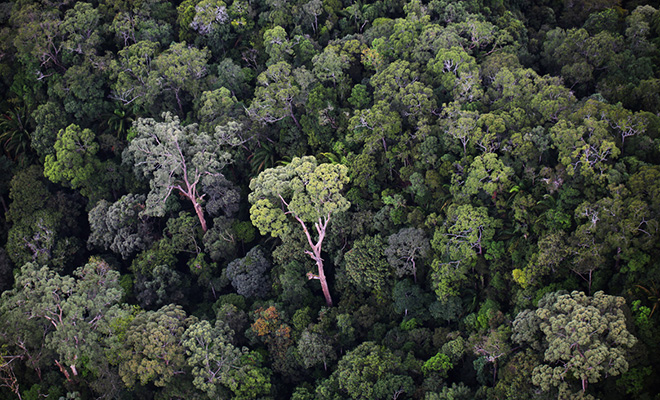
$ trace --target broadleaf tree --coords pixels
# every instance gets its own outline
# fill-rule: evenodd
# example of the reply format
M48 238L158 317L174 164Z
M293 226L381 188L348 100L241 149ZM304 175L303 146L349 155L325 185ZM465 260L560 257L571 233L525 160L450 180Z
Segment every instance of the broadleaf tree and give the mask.
M163 216L166 208L166 201L173 191L178 192L192 203L203 230L207 231L207 225L202 206L205 195L199 192L204 182L214 179L222 175L222 169L231 162L231 155L226 149L235 143L234 136L224 131L212 133L199 132L196 124L183 126L178 117L163 113L163 123L150 118L139 118L133 128L137 135L123 153L124 162L133 164L135 172L149 178L151 189L146 199L145 215ZM240 128L238 124L232 124L232 132L236 133Z
M308 273L308 279L319 279L327 305L332 306L332 300L324 270L324 261L322 257L322 245L326 235L329 223L333 215L345 211L350 207L350 203L341 193L344 185L348 183L348 168L340 164L318 164L316 158L311 155L300 158L296 157L287 165L266 169L250 182L251 193L247 196L251 204L250 215L252 223L264 234L270 233L274 237L285 237L292 231L297 222L302 228L310 248L306 252L316 263L318 270L317 274ZM318 236L314 240L308 226L311 222Z

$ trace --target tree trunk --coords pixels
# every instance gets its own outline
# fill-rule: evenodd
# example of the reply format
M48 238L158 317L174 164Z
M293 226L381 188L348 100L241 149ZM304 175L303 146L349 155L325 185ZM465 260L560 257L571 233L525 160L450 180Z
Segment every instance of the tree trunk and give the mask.
M317 261L318 270L318 274L325 300L328 307L333 307L333 302L329 290L326 277L325 277L322 260L319 258Z
M318 240L316 244L313 241L305 223L299 217L294 215L294 218L300 223L302 227L311 249L305 252L307 254L316 262L319 274L315 275L308 273L308 279L319 279L327 306L331 307L333 304L326 278L324 271L323 260L321 256L321 252L322 244L330 217L328 215L323 222L319 217L319 221L314 224L318 234Z
M193 201L193 205L196 213L200 222L203 232L207 232L207 226L204 215L204 212L201 206L197 201Z

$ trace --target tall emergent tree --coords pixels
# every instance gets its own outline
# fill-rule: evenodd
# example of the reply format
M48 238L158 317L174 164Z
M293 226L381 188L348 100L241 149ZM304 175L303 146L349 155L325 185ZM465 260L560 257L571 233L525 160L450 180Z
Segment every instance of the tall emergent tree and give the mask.
M332 215L347 210L351 204L341 193L344 186L349 181L347 167L339 164L318 164L314 156L307 156L300 158L296 157L289 164L265 170L250 182L251 193L248 198L252 206L250 210L251 222L264 234L270 233L274 237L286 238L294 228L291 218L301 225L311 250L305 252L315 261L318 268L318 275L308 273L308 279L319 279L327 305L331 306L332 302L325 274L322 254L322 245ZM315 243L307 224L313 224L318 236Z
M626 319L623 308L625 301L622 297L607 295L600 290L590 297L581 292L575 291L569 294L565 290L546 294L539 302L537 310L525 310L518 314L513 323L512 341L521 344L527 344L535 350L544 350L544 363L535 367L532 374L532 382L547 392L551 386L559 387L560 391L565 388L565 379L571 376L581 381L583 393L587 388L588 382L595 383L605 377L618 375L628 370L627 352L638 340L626 329Z
M221 171L231 160L230 153L225 150L228 146L235 144L235 134L240 128L238 124L232 123L216 128L215 133L199 132L196 124L182 126L178 117L164 112L162 123L150 118L139 118L134 125L136 136L122 155L125 162L132 163L137 174L142 174L150 179L150 190L146 202L145 214L155 216L163 216L165 211L165 202L175 189L192 203L203 230L208 230L202 206L204 195L199 193L201 186L223 176Z

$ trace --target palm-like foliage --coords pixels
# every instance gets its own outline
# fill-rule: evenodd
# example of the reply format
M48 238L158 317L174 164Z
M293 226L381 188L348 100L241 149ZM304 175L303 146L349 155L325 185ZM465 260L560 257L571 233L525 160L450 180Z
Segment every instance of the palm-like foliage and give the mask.
M105 114L103 122L101 124L107 134L113 134L119 139L125 138L129 128L130 128L137 117L131 108L117 107L110 113Z
M649 319L658 307L660 303L660 290L654 282L649 288L641 285L636 285L636 287L643 291L647 295L647 300L653 304L652 310L649 316Z
M27 155L31 152L31 137L29 124L30 109L26 106L15 107L0 116L0 144L4 152L7 156L15 161L20 158Z

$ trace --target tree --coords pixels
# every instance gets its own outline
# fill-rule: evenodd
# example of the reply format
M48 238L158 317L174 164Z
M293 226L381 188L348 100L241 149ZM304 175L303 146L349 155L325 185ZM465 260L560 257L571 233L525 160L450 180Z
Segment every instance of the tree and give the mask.
M293 229L292 219L300 224L310 247L306 252L316 263L318 270L317 274L308 273L308 279L319 279L327 305L332 306L332 300L324 270L324 265L321 251L329 223L333 215L347 210L351 204L340 194L344 186L349 180L346 167L340 164L318 164L313 155L300 158L294 158L289 164L265 170L249 183L251 192L247 198L251 204L250 217L253 224L264 234L270 233L272 237L286 237ZM312 238L312 234L307 226L308 222L313 224L317 234L316 243Z
M150 191L146 200L145 215L163 216L166 208L166 201L174 190L191 201L204 233L208 230L202 205L205 195L199 193L202 184L222 175L221 170L231 162L231 156L225 149L229 146L236 144L234 134L241 128L234 124L228 135L216 129L215 134L199 132L196 125L182 126L178 117L164 112L162 123L150 118L141 118L133 125L136 135L122 155L125 162L133 164L135 172L150 179Z
M426 306L432 299L432 295L428 293L423 292L419 286L413 283L408 279L397 281L392 291L393 306L396 313L402 314L406 317L417 318L423 318L428 311ZM442 307L443 310L450 308L448 307Z
M293 53L292 45L288 38L285 30L280 26L275 26L271 29L264 30L263 39L264 48L269 57L267 65L271 65L280 62L285 62L289 61L291 56Z
M101 200L89 212L88 217L91 231L88 240L88 245L96 246L110 250L121 255L123 259L128 259L132 254L145 249L153 239L149 224L148 219L140 215L144 207L146 196L142 195L129 194L122 197L114 203L110 203L105 200Z
M505 165L498 157L496 153L487 153L475 157L469 167L467 174L463 175L455 174L452 178L452 185L451 189L456 199L467 198L477 195L482 191L492 198L496 196L497 192L506 192L511 184L510 178L514 173L513 168Z
M587 178L604 179L605 174L611 167L611 162L621 154L621 150L617 146L614 138L608 131L608 122L593 118L586 118L577 127L571 121L561 120L551 128L552 147L558 150L559 161L567 167L569 175L573 175L577 172Z
M186 363L192 368L193 382L195 387L207 393L210 398L216 397L219 385L230 381L231 371L240 365L241 359L246 350L235 347L232 343L234 332L221 320L217 320L214 326L204 319L188 327L182 336L182 345L185 349L187 357Z
M276 366L286 359L287 351L289 347L293 344L293 340L291 336L291 327L284 322L280 313L274 305L267 308L259 307L254 313L255 322L251 326L251 331L267 345L271 356L275 361Z
M156 386L164 387L169 383L175 375L181 373L186 364L185 349L181 344L184 334L188 328L196 322L197 318L188 315L180 306L171 304L154 311L141 312L129 323L116 361L119 366L119 374L127 387L133 387L138 380L143 386L152 381Z
M383 298L385 294L390 292L389 283L392 273L392 269L385 258L384 251L384 241L379 234L375 236L367 236L355 242L352 249L347 252L344 256L346 272L351 280L358 288L372 290L378 298Z
M75 201L61 193L55 194L50 193L40 167L35 164L15 174L10 183L10 191L9 196L12 201L7 211L6 218L12 225L8 233L6 249L9 256L15 264L21 266L28 262L35 262L41 265L50 264L63 268L66 264L68 257L76 253L78 249L78 239L72 236L75 231L79 229L77 218L79 214L80 203Z
M438 78L442 87L451 95L452 100L463 103L467 103L478 101L483 94L478 66L475 59L471 56L461 47L451 47L450 49L444 48L439 50L433 60L429 61L428 70L434 73Z
M363 152L368 154L376 152L381 145L384 152L388 152L388 140L398 139L401 134L401 119L398 113L392 111L389 103L385 101L380 101L368 109L356 111L355 115L349 120L349 128L352 132L347 137L349 141L360 143L364 143L364 148Z
M34 329L33 325L25 320L41 320L45 322L42 327L45 347L51 350L55 356L51 362L58 367L68 381L81 375L91 374L98 379L103 379L104 365L107 361L104 354L106 348L105 340L111 333L110 325L113 318L121 313L119 302L123 292L119 285L119 272L112 270L104 260L92 258L86 265L75 270L73 276L62 276L47 267L40 267L32 263L25 264L16 279L15 289L7 292L3 298L3 303L10 307L4 309L3 313L19 315L23 320L23 329ZM18 344L24 341L20 335Z
M168 90L173 92L176 99L180 114L184 116L183 100L182 96L184 92L190 94L194 99L203 89L203 79L207 73L207 63L210 58L210 52L205 48L200 50L194 47L188 47L184 41L180 43L174 43L165 51L156 57L153 61L153 69L149 75L150 87L162 90Z
M115 34L118 47L126 47L141 41L150 41L165 46L169 45L173 39L173 29L172 25L174 12L172 3L163 0L147 1L133 1L127 2L120 0L112 0L99 5L99 9L105 12L107 21L111 21L108 31Z
M303 363L306 368L310 368L322 363L327 372L327 362L336 359L336 353L332 346L329 342L327 338L318 333L312 332L306 329L302 334L298 342L298 351L302 358Z
M250 118L263 124L272 123L291 117L296 126L301 127L294 113L294 105L304 103L301 98L302 91L291 65L284 61L281 61L269 66L267 70L261 73L257 78L259 85L255 90L254 97L250 105L247 109L247 113Z
M60 130L54 146L55 154L47 154L44 165L44 176L56 183L68 183L75 189L79 189L84 196L94 200L108 196L107 182L103 180L108 177L104 170L106 166L97 156L99 145L96 141L96 135L89 129L82 129L77 125L70 125L64 130Z
M435 290L439 299L445 299L449 296L457 295L457 286L467 280L467 272L470 266L473 266L478 256L484 254L484 246L491 241L495 233L495 229L500 225L501 221L488 216L488 210L484 207L474 207L469 204L463 205L453 205L448 208L446 221L435 233L430 245L440 254L442 258L434 260L432 265Z
M134 285L134 290L137 302L142 307L146 309L152 309L170 303L181 303L189 296L186 296L189 284L189 280L187 276L183 276L171 266L162 264L151 265L151 270L146 275L137 274Z
M402 228L398 233L388 236L388 246L385 250L385 254L390 265L394 266L396 275L400 278L407 274L412 274L415 282L417 282L417 272L416 257L418 260L425 258L430 250L429 241L422 229L416 228Z
M547 294L539 302L537 310L526 310L518 314L513 323L512 339L515 343L528 345L536 349L545 349L544 358L545 363L535 367L532 378L534 383L546 391L552 386L561 386L565 378L571 376L581 381L582 391L586 391L589 382L595 383L605 377L618 375L628 370L627 351L638 341L626 328L626 319L623 309L625 301L622 297L607 295L600 291L590 297L581 292L574 291L570 294L561 291Z
M411 377L402 374L401 366L401 360L388 349L371 341L367 341L360 344L340 359L336 370L328 381L317 387L317 398L325 399L334 398L338 395L354 399L373 399L396 398L403 393L412 393L415 388Z
M247 297L265 297L270 290L270 281L266 273L270 269L271 265L270 261L266 258L262 249L258 246L251 249L244 258L237 259L231 262L226 268L225 273L238 294Z
M158 44L150 41L140 41L120 50L117 59L111 62L109 68L112 80L110 97L120 102L125 106L141 106L145 108L149 108L150 102L149 94L157 89L149 87L150 84L157 84L149 81L149 75L153 69L152 63L158 51Z

